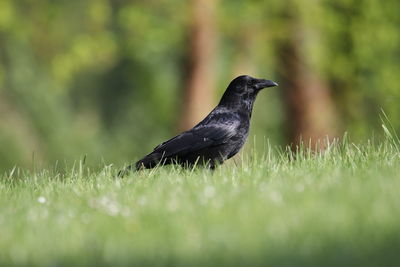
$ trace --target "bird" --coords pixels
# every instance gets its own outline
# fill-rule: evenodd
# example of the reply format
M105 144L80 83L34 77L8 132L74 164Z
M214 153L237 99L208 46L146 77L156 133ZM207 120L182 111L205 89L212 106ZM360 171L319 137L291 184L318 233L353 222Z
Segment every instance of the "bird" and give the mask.
M244 145L249 133L250 121L252 114L254 102L259 92L264 88L277 86L278 84L271 80L259 79L246 75L241 75L231 81L217 106L201 121L191 129L184 132L156 146L153 151L142 158L132 165L119 172L119 176L123 176L126 172L131 170L150 169L158 165L177 164L187 167L191 167L199 165L205 166L213 170L218 165L237 154Z

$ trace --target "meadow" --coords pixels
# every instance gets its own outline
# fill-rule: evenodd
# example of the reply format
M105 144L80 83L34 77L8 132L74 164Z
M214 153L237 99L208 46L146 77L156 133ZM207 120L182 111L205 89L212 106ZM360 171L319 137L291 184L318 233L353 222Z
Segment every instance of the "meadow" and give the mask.
M331 143L324 152L312 152L304 147L292 153L289 149L277 149L266 144L262 153L251 152L241 155L241 160L218 167L214 172L199 168L187 170L177 167L169 166L133 173L123 179L115 178L118 168L106 165L98 171L89 169L82 160L62 173L57 168L31 171L15 168L0 177L0 266L7 266L147 266L244 266L400 266L400 153L398 140L389 134L385 141L356 145L346 139Z

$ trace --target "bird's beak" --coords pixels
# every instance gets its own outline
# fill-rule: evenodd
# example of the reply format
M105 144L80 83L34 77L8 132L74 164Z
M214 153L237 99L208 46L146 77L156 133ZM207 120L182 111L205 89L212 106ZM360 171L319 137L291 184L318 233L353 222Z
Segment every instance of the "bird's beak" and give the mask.
M279 85L275 82L270 80L260 79L259 79L256 85L257 89L260 90L264 88L277 86Z

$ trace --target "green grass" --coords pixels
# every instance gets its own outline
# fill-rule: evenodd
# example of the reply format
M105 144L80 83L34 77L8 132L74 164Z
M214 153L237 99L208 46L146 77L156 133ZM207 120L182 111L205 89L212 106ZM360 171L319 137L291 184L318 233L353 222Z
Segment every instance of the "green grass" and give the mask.
M61 175L54 171L45 170L34 174L12 172L0 178L0 265L72 266L91 265L126 265L235 266L241 265L302 266L400 266L400 156L398 142L392 137L380 145L369 144L357 146L347 142L331 144L324 153L308 153L306 149L294 154L287 151L275 152L267 146L263 154L246 156L238 166L231 162L220 167L214 173L204 169L187 170L171 167L166 167L135 173L123 179L115 179L117 169L109 166L98 172L89 171L81 164Z

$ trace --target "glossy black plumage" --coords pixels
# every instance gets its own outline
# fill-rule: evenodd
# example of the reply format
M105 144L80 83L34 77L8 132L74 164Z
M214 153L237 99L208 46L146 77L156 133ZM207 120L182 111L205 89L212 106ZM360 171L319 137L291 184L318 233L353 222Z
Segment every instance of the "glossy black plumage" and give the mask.
M268 80L254 78L244 75L236 78L230 83L219 103L211 112L207 117L191 129L180 134L166 141L154 148L152 152L136 162L135 167L137 170L141 168L152 168L159 164L180 164L185 166L202 165L206 165L211 168L214 168L216 164L220 164L235 155L241 148L244 144L248 135L251 116L254 102L259 91L263 88L277 86L275 82ZM131 165L128 169L132 169Z

